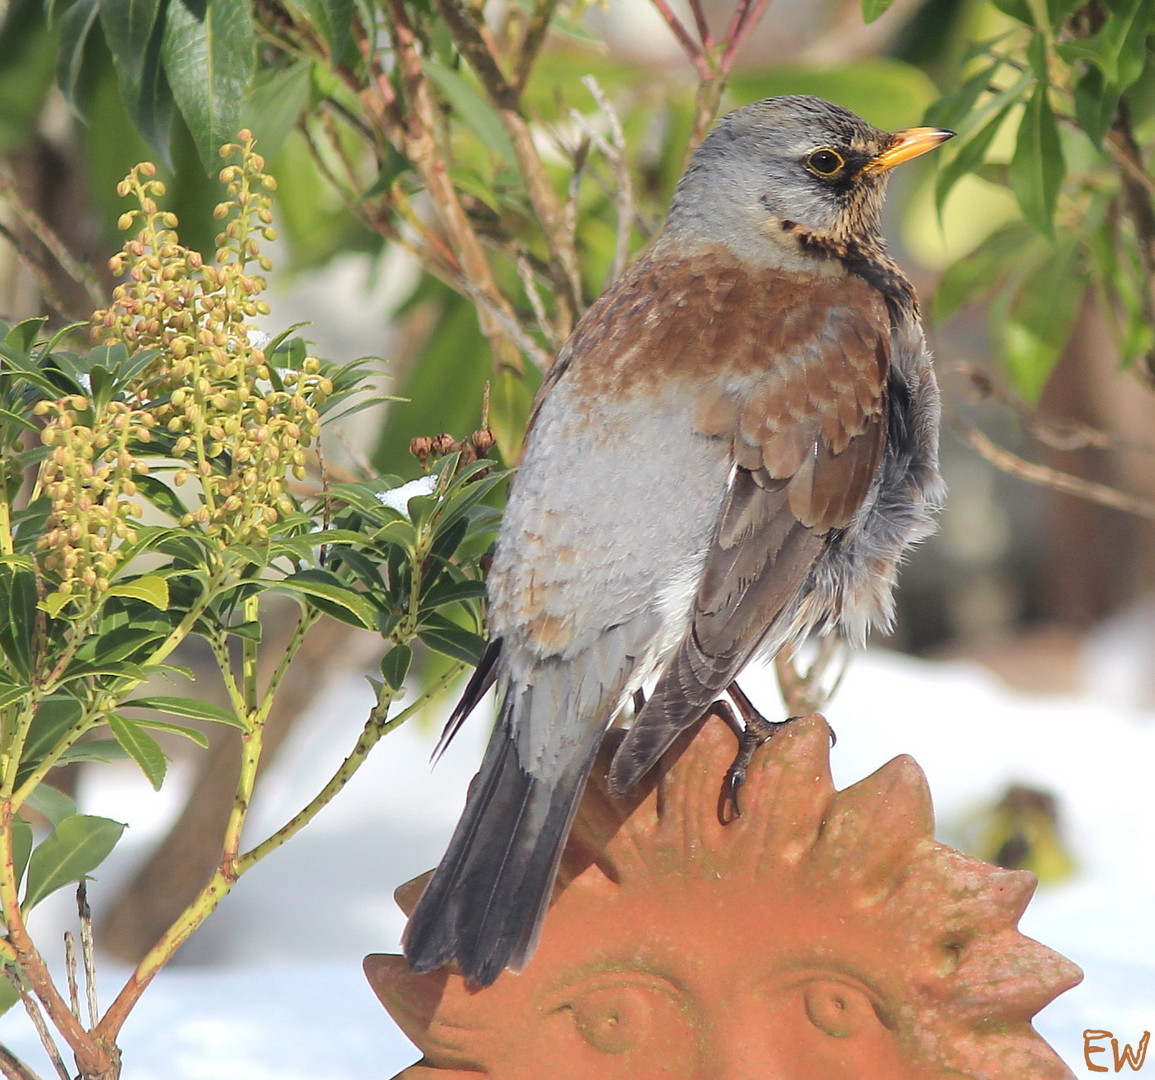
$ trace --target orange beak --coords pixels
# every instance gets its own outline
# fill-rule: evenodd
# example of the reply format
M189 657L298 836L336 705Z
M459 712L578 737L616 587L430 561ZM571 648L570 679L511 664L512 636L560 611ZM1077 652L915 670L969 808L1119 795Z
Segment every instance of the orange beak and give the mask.
M889 146L865 165L865 172L885 172L897 165L912 159L936 148L954 136L954 132L944 129L922 127L903 130L893 134Z

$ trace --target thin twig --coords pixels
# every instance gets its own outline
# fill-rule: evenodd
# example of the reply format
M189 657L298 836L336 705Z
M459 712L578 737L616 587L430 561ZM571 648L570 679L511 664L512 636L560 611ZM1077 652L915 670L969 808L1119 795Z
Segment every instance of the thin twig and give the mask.
M544 42L554 14L558 6L559 0L539 0L528 22L515 62L514 90L518 97L522 95L531 73L539 51Z
M516 261L516 267L519 278L533 311L539 329L554 350L560 345L548 316L529 262L523 253L519 252Z
M704 50L709 51L714 47L714 40L702 6L701 0L689 0L690 6L695 22L698 35Z
M0 1074L7 1080L41 1080L40 1076L33 1070L18 1059L4 1046L0 1044Z
M86 885L82 880L78 885L77 894L77 904L81 935L81 955L86 987L86 1002L90 1027L94 1027L98 1020L99 1014L95 960L95 951L91 909L88 903Z
M1107 136L1106 143L1115 159L1123 166L1120 173L1123 207L1135 230L1143 274L1142 304L1145 320L1150 324L1155 323L1155 202L1152 197L1152 182L1143 163L1139 146L1134 134L1127 97L1119 99L1112 127ZM1155 350L1149 350L1145 358L1145 375L1149 383L1155 380Z
M978 400L992 400L1014 411L1028 431L1041 442L1053 449L1071 451L1090 448L1103 450L1120 449L1155 455L1155 443L1119 437L1081 421L1050 416L1031 406L997 382L986 372L974 365L958 361L949 368L967 379Z
M524 328L516 317L502 307L495 304L490 296L477 287L469 277L463 277L458 285L473 302L484 310L516 345L541 371L548 371L553 361L553 356L536 342Z
M711 79L713 74L706 56L700 44L693 39L689 32L670 6L666 0L650 0L654 7L670 29L692 65L700 80L705 81Z
M515 154L529 201L548 247L555 290L555 321L559 336L567 336L582 308L582 295L580 267L576 249L565 228L563 206L540 157L529 125L521 110L516 90L504 77L496 51L483 23L457 0L437 0L437 7L460 51L469 60L491 103L495 107Z
M75 938L71 931L66 931L64 937L66 973L71 1011L77 1020L81 1020L79 994L79 987L77 975L77 960L75 944Z
M34 279L45 303L59 316L66 321L72 321L72 315L68 312L65 300L48 273L18 236L5 225L0 222L0 237L4 238L11 247L18 260Z
M745 43L749 35L762 18L771 0L741 0L736 10L727 34L727 44L719 65L719 70L724 76L729 73L738 53Z
M67 246L37 212L25 203L10 173L5 169L0 169L0 198L5 199L20 221L45 247L59 266L74 282L83 287L94 308L102 307L106 302L105 294L92 271L72 255Z
M961 439L997 468L1009 474L1062 493L1076 496L1105 506L1155 521L1155 503L1100 483L1086 480L1050 467L1026 461L995 443L976 427L959 425L955 429Z
M35 999L28 992L13 970L5 966L4 974L17 992L51 1062L61 1080L72 1080L49 1030L39 1006Z
M624 270L629 253L629 246L632 228L636 215L632 182L627 155L624 131L619 118L607 96L592 75L586 75L582 81L596 101L608 123L612 144L612 150L603 151L612 166L616 183L615 204L617 212L617 227L614 257L609 277L610 281L616 280Z

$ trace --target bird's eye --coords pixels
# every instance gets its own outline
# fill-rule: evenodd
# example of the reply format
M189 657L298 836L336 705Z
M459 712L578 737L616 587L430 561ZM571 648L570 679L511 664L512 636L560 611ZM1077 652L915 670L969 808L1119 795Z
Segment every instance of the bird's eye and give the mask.
M806 160L807 167L814 173L823 177L832 177L844 168L845 162L841 155L832 149L825 148L812 152Z

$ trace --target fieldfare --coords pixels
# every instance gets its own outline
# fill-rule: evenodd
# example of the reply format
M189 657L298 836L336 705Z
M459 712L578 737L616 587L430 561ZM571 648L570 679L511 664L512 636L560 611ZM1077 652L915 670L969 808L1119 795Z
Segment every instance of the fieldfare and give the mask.
M497 686L497 723L458 827L406 930L404 948L413 971L453 962L478 986L526 963L534 947L572 818L603 735L636 690L657 680L612 760L610 784L621 792L639 780L681 732L698 720L754 656L770 656L812 633L837 632L860 644L871 626L890 623L896 569L908 547L928 534L943 491L937 465L939 400L914 289L884 247L879 220L890 169L945 142L953 133L926 127L885 134L845 109L812 96L765 99L724 116L693 155L657 241L588 310L557 357L537 399L488 578L490 643L449 725L458 725L492 684Z

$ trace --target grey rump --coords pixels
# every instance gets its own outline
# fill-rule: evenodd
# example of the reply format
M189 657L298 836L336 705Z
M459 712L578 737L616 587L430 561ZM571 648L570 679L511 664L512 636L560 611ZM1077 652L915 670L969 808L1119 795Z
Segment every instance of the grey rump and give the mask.
M493 736L447 852L410 919L403 944L412 970L425 971L454 960L472 983L487 986L506 967L521 968L533 951L570 824L602 736L634 691L655 677L657 683L616 753L609 780L619 792L636 783L682 730L696 722L756 653L771 655L812 632L839 631L856 643L893 616L891 593L902 553L928 533L943 491L937 468L939 401L913 289L883 248L879 219L889 168L950 137L924 128L887 135L839 107L808 96L761 101L725 116L699 147L677 189L663 232L650 248L588 311L559 355L537 401L489 575L490 645L450 724L458 724L493 683L500 703Z

